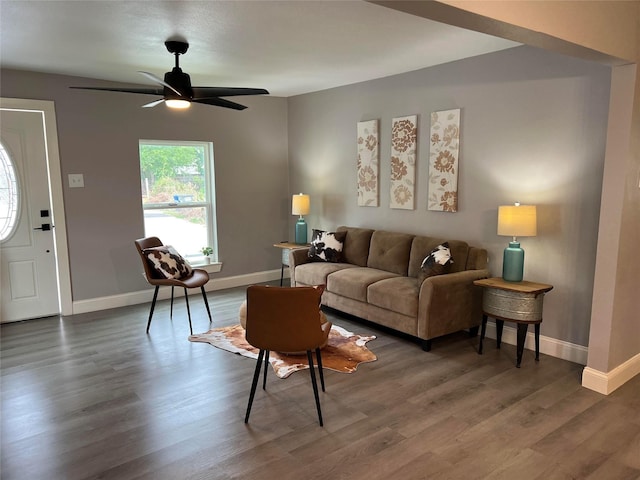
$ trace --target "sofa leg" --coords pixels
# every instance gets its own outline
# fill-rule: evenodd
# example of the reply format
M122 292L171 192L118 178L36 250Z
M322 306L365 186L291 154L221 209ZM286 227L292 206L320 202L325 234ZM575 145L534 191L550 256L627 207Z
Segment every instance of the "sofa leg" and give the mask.
M422 340L421 343L421 347L423 351L428 352L431 350L431 340Z
M478 334L479 330L479 326L474 326L469 329L469 336L472 337L476 337Z

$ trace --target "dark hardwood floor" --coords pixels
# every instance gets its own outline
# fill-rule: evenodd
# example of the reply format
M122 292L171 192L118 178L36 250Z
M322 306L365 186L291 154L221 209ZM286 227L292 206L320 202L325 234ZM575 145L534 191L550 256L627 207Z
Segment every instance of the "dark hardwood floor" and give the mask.
M461 333L434 341L431 353L423 352L417 343L329 311L332 322L358 333L378 335L369 345L379 360L361 365L353 375L325 371L327 390L321 397L325 427L318 426L309 377L305 371L280 380L270 370L267 391L258 390L248 426L243 422L255 361L186 339L190 334L183 300L179 300L170 321L168 300L158 304L149 335L145 334L149 304L86 314L1 325L1 476L3 480L26 479L347 479L640 479L640 376L607 397L580 387L582 366L543 355L536 364L531 351L525 350L522 368L515 369L515 347L508 345L497 351L493 339L486 340L484 356L476 353L477 339ZM244 288L209 293L215 327L237 323L237 310L244 297ZM201 299L195 296L191 302L195 333L210 329Z

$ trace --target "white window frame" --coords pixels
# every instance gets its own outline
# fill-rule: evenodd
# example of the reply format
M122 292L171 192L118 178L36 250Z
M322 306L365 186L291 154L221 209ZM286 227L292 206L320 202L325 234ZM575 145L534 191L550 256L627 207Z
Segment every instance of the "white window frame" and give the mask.
M215 199L215 175L213 146L213 142L199 141L157 140L143 139L139 139L138 148L143 145L189 146L194 146L203 147L204 153L205 201L201 202L186 201L182 202L152 203L143 203L143 217L146 210L160 210L202 207L205 209L207 221L206 229L207 235L207 245L211 246L213 250L210 263L206 264L204 255L193 256L193 255L186 256L190 263L199 268L203 268L209 272L217 272L221 270L222 264L219 260L218 244L217 239L217 225ZM138 160L140 163L140 157L138 154Z

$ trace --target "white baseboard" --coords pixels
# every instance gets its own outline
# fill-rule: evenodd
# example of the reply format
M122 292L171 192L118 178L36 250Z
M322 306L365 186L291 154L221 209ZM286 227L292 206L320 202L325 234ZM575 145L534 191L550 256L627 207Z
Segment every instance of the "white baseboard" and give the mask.
M148 289L141 291L83 300L73 302L73 314L78 314L120 307L151 302L153 294L153 290ZM205 289L207 292L272 281L280 279L280 269L235 276L220 278L213 278L206 284ZM158 300L169 299L171 295L171 291L169 287L161 287L158 294ZM200 289L190 289L189 295L200 294ZM288 272L285 272L285 277L288 278Z
M635 376L640 374L640 354L637 354L619 366L608 372L602 372L589 367L584 367L582 378L582 386L603 394L608 395Z
M540 335L540 353L545 354L583 365L587 363L588 348L584 346L579 345ZM517 345L517 328L505 325L504 324L502 336L502 342L512 345ZM535 351L535 337L534 332L529 329L525 342L525 348L531 350ZM488 322L486 329L486 338L497 339L495 322Z

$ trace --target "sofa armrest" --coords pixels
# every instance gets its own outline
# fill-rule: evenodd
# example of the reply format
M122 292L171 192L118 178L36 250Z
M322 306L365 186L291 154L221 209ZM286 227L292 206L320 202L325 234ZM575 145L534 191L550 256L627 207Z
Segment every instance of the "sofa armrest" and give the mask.
M308 258L309 247L292 249L289 252L289 262L290 276L291 286L295 286L295 270L296 266L307 263L311 261L309 257Z
M489 278L489 271L485 269L464 271L429 277L420 285L418 312L418 337L425 339L430 339L480 325L482 320L482 289L472 284L475 279Z

